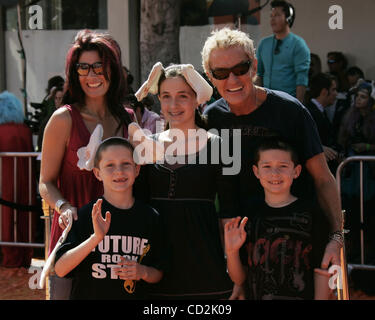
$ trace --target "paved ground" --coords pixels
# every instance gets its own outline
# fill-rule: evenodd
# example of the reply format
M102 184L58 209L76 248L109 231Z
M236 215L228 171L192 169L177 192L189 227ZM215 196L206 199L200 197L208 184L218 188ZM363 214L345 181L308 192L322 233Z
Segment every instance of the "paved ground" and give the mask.
M30 289L30 284L33 288L36 282L34 281L36 273L35 270L39 267L40 269L44 261L38 260L33 259L32 266L34 268L34 272L28 272L33 269L17 268L8 268L0 267L0 300L46 300L46 291L37 289ZM352 300L375 300L375 296L369 296L359 290L351 290L350 295Z
M45 300L46 296L45 290L34 289L30 289L29 284L30 279L33 275L33 273L28 273L29 270L24 268L8 268L0 267L0 300Z

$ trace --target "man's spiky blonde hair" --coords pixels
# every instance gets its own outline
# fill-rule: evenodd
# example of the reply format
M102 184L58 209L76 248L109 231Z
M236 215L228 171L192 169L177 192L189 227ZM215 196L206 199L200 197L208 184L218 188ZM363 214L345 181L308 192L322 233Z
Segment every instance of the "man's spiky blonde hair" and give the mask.
M209 36L205 43L201 53L202 57L202 63L204 70L206 74L210 73L209 60L212 50L217 49L224 49L232 47L242 47L247 55L252 61L255 57L255 50L253 42L254 41L250 39L249 35L241 31L231 29L226 27L221 29L212 31L210 38Z

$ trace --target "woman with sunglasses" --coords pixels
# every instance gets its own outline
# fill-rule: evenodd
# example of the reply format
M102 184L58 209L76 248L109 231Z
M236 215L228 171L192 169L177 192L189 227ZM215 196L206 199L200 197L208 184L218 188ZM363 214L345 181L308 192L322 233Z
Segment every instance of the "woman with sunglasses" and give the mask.
M154 67L148 79L136 93L137 99L141 100L149 92L157 94L161 104L161 109L168 124L167 129L151 137L165 147L165 157L156 163L143 166L135 190L140 192L142 197L147 196L145 200L158 210L165 229L165 252L167 256L168 266L160 283L156 284L153 293L153 298L160 299L226 299L230 297L233 286L227 274L223 250L220 239L219 224L235 214L235 206L231 176L223 176L220 159L215 158L214 150L219 151L222 142L219 137L204 130L205 124L197 109L200 104L209 100L213 90L200 74L190 65L173 65L164 69L159 62ZM219 215L215 209L215 199L217 193L220 209Z
M327 55L327 65L330 73L336 77L338 82L338 86L337 90L339 93L342 92L346 93L350 88L349 83L346 77L346 71L348 63L348 61L346 57L342 52L335 51L333 52L328 52Z
M103 139L113 136L119 136L127 138L127 127L134 117L133 112L124 108L123 103L126 90L126 84L122 68L120 47L114 39L106 34L94 33L84 29L78 33L72 46L68 52L66 62L66 80L62 107L55 111L47 124L43 138L41 168L39 188L42 197L55 211L52 224L50 252L52 251L63 230L68 224L69 210L73 215L73 219L77 220L77 209L85 204L102 195L103 191L102 184L95 177L92 171L82 170L77 166L78 159L77 150L88 145L90 137L99 123L103 129ZM51 278L51 299L69 299L71 283L67 279L62 279L55 276Z

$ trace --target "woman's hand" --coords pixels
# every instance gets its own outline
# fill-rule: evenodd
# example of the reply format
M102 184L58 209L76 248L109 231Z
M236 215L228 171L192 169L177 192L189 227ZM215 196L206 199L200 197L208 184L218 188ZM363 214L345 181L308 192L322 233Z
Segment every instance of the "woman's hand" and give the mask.
M129 140L135 148L135 152L137 161L136 162L141 165L145 164L154 163L160 161L164 159L164 146L159 142L149 137L148 134L152 133L146 129L142 129L138 124L133 122L128 126Z
M65 203L62 207L60 213L60 215L58 221L60 228L64 230L68 225L69 223L69 215L72 214L73 219L75 222L78 218L77 213L77 208L72 206L68 203Z

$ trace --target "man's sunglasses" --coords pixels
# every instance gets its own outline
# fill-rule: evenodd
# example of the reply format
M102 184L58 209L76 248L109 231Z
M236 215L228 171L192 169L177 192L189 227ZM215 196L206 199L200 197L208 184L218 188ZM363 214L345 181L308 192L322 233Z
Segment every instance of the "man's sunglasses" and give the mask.
M336 63L336 60L330 59L326 62L329 64L333 64Z
M223 80L228 78L230 74L231 73L232 73L236 76L240 76L246 74L249 70L251 66L252 62L253 61L248 61L239 63L231 68L219 68L212 70L211 68L211 73L214 78L218 80Z
M96 75L103 75L103 65L101 62L97 62L93 64L83 63L77 63L76 66L77 73L81 76L86 76L90 73L90 67Z

